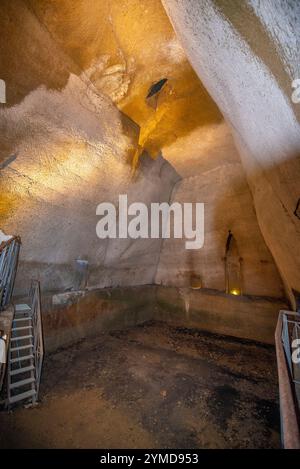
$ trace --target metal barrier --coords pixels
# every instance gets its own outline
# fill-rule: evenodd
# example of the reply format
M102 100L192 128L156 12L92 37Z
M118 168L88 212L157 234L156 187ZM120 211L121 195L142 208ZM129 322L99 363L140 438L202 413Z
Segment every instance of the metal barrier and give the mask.
M41 311L40 290L40 286L39 281L33 280L31 284L30 294L31 304L31 314L33 330L33 353L34 357L35 377L36 394L35 399L36 401L38 398L42 367L44 351L43 338L42 326Z
M298 407L300 407L300 353L298 358L297 348L300 352L300 314L286 311L281 311L282 319L282 340L285 353L286 360L288 365L290 374L293 384L295 395L297 399L298 403Z
M9 345L7 376L7 396L6 405L8 409L13 405L26 402L34 404L38 400L41 375L44 351L42 329L41 309L40 300L40 289L38 281L32 281L30 292L29 304L23 303L15 305L15 312L13 321L12 334Z
M300 389L300 364L297 358L298 352L300 357L300 346L294 347L295 343L294 340L300 338L300 315L289 311L280 311L275 336L277 361L279 382L280 408L282 439L283 447L291 449L300 449L299 417Z
M10 302L13 290L16 273L17 269L18 259L20 247L21 242L19 237L13 237L0 245L0 311L4 310Z

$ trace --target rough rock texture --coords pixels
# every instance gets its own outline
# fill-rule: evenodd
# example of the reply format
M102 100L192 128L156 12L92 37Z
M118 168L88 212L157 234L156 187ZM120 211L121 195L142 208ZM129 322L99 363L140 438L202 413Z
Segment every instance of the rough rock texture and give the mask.
M118 194L127 193L129 201L136 200L147 203L153 200L168 201L174 184L178 176L171 166L160 157L155 162L145 157L135 178L131 179L130 155L136 146L139 133L139 127L119 112L109 99L99 93L93 85L82 73L75 75L70 70L71 59L65 61L65 54L59 50L50 35L31 12L24 7L23 2L16 0L7 4L1 22L9 50L1 50L1 61L7 65L8 90L15 90L13 95L8 94L8 103L0 109L1 147L2 163L0 175L1 197L0 203L1 227L6 233L16 233L22 237L22 246L16 293L27 291L31 277L39 278L43 290L79 288L75 260L80 259L89 261L89 285L109 286L127 283L151 283L154 278L160 250L160 240L126 240L120 241L99 240L96 235L96 207L101 201L118 203ZM12 56L16 61L25 54L27 68L13 75L15 63L8 59ZM43 66L43 60L55 56L48 77ZM19 49L24 36L24 50ZM26 77L23 83L21 77L24 73ZM62 84L62 76L68 77ZM20 14L24 14L22 24Z
M141 128L140 142L154 158L163 146L174 141L179 136L185 135L200 125L222 121L222 115L192 69L168 19L160 0L109 0L93 2L89 0L51 0L23 0L28 7L48 31L55 42L92 83L98 91L110 97L126 115L138 123ZM167 78L168 82L158 101L158 110L154 109L146 100L150 86L162 78Z
M104 2L61 0L4 0L0 24L2 39L0 47L0 69L7 86L7 103L0 106L0 228L7 233L20 235L23 241L16 291L20 295L27 291L31 277L40 278L42 290L76 290L85 287L106 287L152 283L186 286L191 275L200 275L204 287L225 290L223 257L227 233L231 228L237 239L243 263L243 291L249 294L282 297L282 285L270 254L259 231L243 168L223 116L191 67L169 21L160 0L115 0ZM96 207L101 201L118 203L118 194L127 193L129 201L150 202L169 201L172 194L175 201L206 202L206 240L204 248L197 253L185 250L180 242L165 242L158 269L161 240L99 240L96 235ZM150 85L163 78L169 79L153 106L146 98ZM141 146L154 158L140 157L138 169L133 179L131 172L133 156ZM77 259L88 262L88 269L82 269ZM164 157L156 157L162 148Z
M156 277L156 284L191 287L194 278L198 278L202 287L225 291L225 249L228 231L231 230L237 242L241 263L241 281L240 290L245 294L278 297L284 296L282 283L272 257L262 237L257 221L252 198L238 154L228 127L225 123L199 128L186 137L179 139L170 146L164 149L164 156L184 178L176 184L171 202L203 202L205 206L205 233L204 246L199 250L185 250L185 240L172 238L164 240Z
M299 2L278 1L275 9L273 1L260 2L255 0L244 2L218 0L163 0L164 5L180 40L194 68L210 93L217 103L231 128L244 165L252 192L259 224L266 242L274 257L292 299L291 289L300 290L300 249L299 220L294 214L299 195L300 109L291 100L293 79L299 78L299 56L300 6Z
M156 294L156 298L158 309L154 318L168 322L188 328L195 328L225 335L258 341L263 343L274 344L274 334L278 318L278 312L282 309L286 309L286 303L282 300L258 297L229 295L213 290L202 289L196 290L183 288L165 287L157 287Z
M47 353L69 345L88 337L93 337L108 331L128 329L144 322L154 319L156 304L156 286L145 285L145 286L97 289L92 291L82 291L43 295L42 299L43 321L43 328L45 348Z
M0 448L126 448L168 448L280 448L280 423L275 352L273 347L182 328L171 327L163 323L149 323L130 330L101 335L60 350L45 357L42 381L40 391L41 403L35 407L2 413L0 423Z

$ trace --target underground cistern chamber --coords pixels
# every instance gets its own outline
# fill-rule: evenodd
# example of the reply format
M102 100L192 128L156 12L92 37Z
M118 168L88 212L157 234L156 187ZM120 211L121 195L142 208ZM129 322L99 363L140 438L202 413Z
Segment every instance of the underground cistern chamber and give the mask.
M299 424L300 380L300 183L300 0L77 0L2 0L0 20L0 383L0 449L98 449L97 461L133 465L134 450L152 449L149 462L188 462L189 453L198 461L201 449L300 448Z

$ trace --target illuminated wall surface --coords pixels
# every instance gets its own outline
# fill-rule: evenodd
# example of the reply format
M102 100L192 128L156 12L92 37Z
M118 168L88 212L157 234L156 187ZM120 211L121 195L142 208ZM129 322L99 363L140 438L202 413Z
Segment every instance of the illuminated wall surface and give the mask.
M291 24L282 21L279 31L277 15L294 18L296 12L278 8L269 15L254 0L246 7L237 10L238 18L228 2L206 0L185 2L150 0L73 1L69 0L3 0L1 4L0 78L6 81L8 104L0 104L0 185L0 228L6 232L20 234L23 244L17 287L20 292L26 289L30 278L38 276L45 290L74 288L76 277L75 259L83 259L89 262L89 286L106 286L160 283L167 285L189 286L192 278L197 278L202 287L225 291L225 246L228 230L234 233L242 263L242 292L248 294L282 297L283 285L278 270L284 280L286 291L300 290L299 221L292 213L299 197L299 110L289 102L288 90L290 77L295 74L293 50L296 46ZM155 201L205 202L205 246L199 251L185 251L183 240L99 240L96 235L96 206L104 200L116 203L121 193L128 193L129 200L149 203ZM151 86L163 79L167 79L159 93L147 98ZM248 24L250 40L241 29L241 24ZM267 50L275 51L274 62L268 57ZM286 39L290 40L288 49L281 49Z

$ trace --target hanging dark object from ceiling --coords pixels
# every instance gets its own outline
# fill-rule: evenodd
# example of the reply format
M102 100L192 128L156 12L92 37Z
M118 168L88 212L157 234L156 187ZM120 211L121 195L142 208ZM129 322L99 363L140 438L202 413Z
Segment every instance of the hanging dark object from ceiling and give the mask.
M169 79L165 78L163 79L162 79L152 85L151 86L149 89L146 99L147 99L153 96L159 92L168 80Z
M300 198L297 203L296 210L295 208L294 214L296 217L300 219Z

